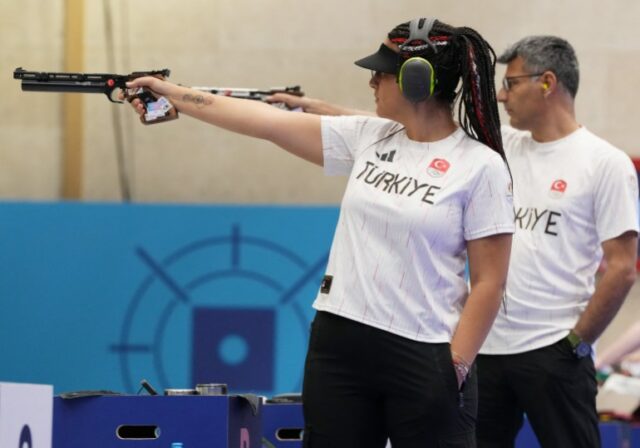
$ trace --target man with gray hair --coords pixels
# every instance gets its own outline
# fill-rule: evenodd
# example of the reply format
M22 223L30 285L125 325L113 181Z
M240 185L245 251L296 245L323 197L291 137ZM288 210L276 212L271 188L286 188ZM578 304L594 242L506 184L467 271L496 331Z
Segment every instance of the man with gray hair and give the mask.
M499 314L477 359L479 392L477 438L479 448L512 448L526 415L541 445L546 448L597 448L600 444L595 398L597 390L591 347L615 316L636 278L638 219L638 190L637 175L629 157L623 152L590 132L576 121L574 105L579 83L579 66L574 50L566 40L553 36L532 36L519 40L497 60L507 66L498 97L510 118L510 126L502 126L504 148L514 181L515 231L504 299ZM282 101L311 113L332 115L364 113L311 98L276 96L273 100ZM596 285L595 276L602 259L606 268Z
M515 232L503 306L477 359L479 386L479 406L477 432L479 447L512 447L526 415L542 447L600 447L595 397L597 392L592 346L616 314L635 280L638 222L638 201L637 176L628 156L581 126L576 120L574 102L579 83L579 67L574 50L566 40L552 36L530 36L519 41L497 59L507 66L498 97L509 115L511 127L502 128L505 150L514 180ZM595 276L602 258L607 268L596 285Z

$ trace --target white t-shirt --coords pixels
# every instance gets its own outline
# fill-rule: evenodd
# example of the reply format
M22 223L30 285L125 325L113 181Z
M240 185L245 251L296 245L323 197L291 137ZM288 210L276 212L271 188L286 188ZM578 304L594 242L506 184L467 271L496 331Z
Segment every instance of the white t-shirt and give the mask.
M595 275L602 257L601 243L631 230L638 231L638 180L629 156L593 134L583 127L562 139L547 143L536 143L530 133L503 127L502 132L506 155L513 176L516 232L513 241L505 299L490 333L481 351L485 354L515 354L550 345L566 336L585 308L595 288Z
M514 232L511 181L505 164L499 155L486 146L470 138L460 129L445 139L430 143L411 141L400 124L385 119L370 117L332 117L322 116L322 133L325 173L332 175L349 175L326 273L332 277L330 287L321 289L314 303L316 309L326 311L415 340L429 342L450 342L469 292L464 276L466 259L466 241L501 233Z

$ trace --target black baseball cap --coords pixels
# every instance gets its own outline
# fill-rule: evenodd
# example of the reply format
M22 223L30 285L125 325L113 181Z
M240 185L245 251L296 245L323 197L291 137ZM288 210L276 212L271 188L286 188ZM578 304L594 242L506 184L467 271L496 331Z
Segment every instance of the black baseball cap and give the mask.
M377 52L356 61L355 64L360 67L371 70L391 74L396 74L398 71L398 61L399 55L385 44L381 44Z

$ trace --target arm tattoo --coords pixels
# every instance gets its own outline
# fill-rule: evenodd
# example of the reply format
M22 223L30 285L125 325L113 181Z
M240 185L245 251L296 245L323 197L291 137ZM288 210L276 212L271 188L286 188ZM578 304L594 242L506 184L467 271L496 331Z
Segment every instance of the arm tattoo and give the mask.
M181 99L185 102L190 102L195 104L199 108L212 104L212 101L210 99L206 99L203 95L194 95L187 93Z

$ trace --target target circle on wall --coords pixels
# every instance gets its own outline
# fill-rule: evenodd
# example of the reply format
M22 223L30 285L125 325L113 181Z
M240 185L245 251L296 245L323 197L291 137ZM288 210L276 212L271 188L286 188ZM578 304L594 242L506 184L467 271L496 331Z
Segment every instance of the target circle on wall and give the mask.
M170 251L167 255L160 256L141 246L135 248L136 255L149 274L141 281L130 299L121 328L119 341L111 347L119 355L123 385L130 394L136 392L142 378L161 388L191 388L204 383L227 383L231 392L249 391L266 395L301 390L303 363L313 311L311 306L325 269L328 253L315 260L306 260L292 249L267 239L244 234L236 223L228 234L196 240Z

